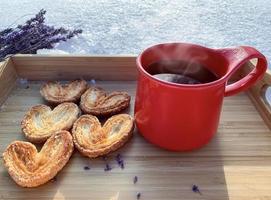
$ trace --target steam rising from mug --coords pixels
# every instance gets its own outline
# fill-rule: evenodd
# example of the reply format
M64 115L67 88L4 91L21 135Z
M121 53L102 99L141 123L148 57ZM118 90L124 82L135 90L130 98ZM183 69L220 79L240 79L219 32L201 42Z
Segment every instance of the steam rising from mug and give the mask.
M160 59L159 61L151 64L148 68L148 72L155 77L164 81L182 84L197 84L211 82L218 78L204 66L198 63L203 62L208 58L207 54L198 54L198 52L193 52L192 48L184 51L184 50L178 47L173 48L175 49L171 49L170 54L163 49L159 49L156 53ZM190 57L186 60L177 60L172 58L172 55L177 55L181 58L185 58Z

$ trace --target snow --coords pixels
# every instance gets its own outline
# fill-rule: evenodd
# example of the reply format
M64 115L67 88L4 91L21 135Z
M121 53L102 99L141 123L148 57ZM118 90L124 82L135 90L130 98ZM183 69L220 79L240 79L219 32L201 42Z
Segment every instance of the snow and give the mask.
M64 50L56 49L40 49L39 51L38 49L38 54L64 54L69 55L69 52Z

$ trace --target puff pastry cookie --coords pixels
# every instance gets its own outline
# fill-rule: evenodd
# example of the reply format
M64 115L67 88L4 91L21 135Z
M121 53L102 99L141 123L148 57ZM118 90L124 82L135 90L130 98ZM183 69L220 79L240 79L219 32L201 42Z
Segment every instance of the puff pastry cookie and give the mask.
M82 115L74 124L72 131L73 138L75 146L83 155L93 158L107 154L121 147L132 135L134 124L133 118L127 114L119 114L113 116L107 120L102 127L97 117L90 115Z
M80 107L84 113L91 114L97 116L103 116L112 115L118 113L122 110L128 107L130 103L130 96L125 92L113 92L107 95L105 91L103 89L94 87L91 87L81 96Z
M35 187L43 184L47 182L51 179L65 166L69 159L72 154L74 148L71 134L67 131L59 131L51 136L46 142L39 153L36 148L32 143L20 141L15 141L11 143L3 153L3 158L4 164L13 180L19 185L23 187Z
M49 82L43 85L40 90L41 95L43 96L45 100L51 103L57 104L65 102L74 102L78 101L87 88L87 82L84 80L76 80L66 84L61 84L58 82Z
M62 130L67 130L71 129L73 124L80 114L80 110L76 104L72 103L63 103L56 106L52 111L49 106L43 105L37 105L31 108L26 114L23 119L21 123L22 131L25 135L28 140L34 143L38 143L45 142L51 135L57 131Z

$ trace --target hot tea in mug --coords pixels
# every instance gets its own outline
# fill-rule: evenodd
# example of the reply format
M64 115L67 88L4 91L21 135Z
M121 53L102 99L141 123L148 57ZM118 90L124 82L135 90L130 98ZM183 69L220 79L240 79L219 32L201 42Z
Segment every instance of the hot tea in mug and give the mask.
M160 61L152 63L151 65L147 67L147 71L155 77L162 80L169 82L171 82L181 84L196 84L212 82L218 79L217 75L212 72L206 67L200 64L201 63L190 62L179 60L160 60Z
M267 68L267 62L265 57L259 52L255 48L244 46L233 48L213 49L194 44L180 43L167 43L153 46L146 49L137 57L137 68L139 72L135 105L135 119L138 130L147 140L159 146L170 150L181 151L193 150L199 148L208 143L217 131L222 106L224 97L236 94L248 88L263 76ZM227 84L230 77L244 64L254 58L258 59L255 69L242 79L232 84Z

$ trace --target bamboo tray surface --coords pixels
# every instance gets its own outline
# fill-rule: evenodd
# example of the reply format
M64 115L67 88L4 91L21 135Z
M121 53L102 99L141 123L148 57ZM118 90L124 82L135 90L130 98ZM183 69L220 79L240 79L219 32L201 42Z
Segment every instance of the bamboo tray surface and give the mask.
M57 176L55 180L37 188L21 188L10 178L1 160L0 167L0 199L67 199L109 200L119 194L119 200L128 200L136 199L136 193L141 192L141 199L151 200L208 199L220 200L235 199L258 199L264 200L271 199L271 132L268 127L270 123L270 108L259 97L258 91L270 83L270 75L266 74L262 82L261 81L247 93L242 93L236 96L225 98L219 128L216 135L208 145L197 151L181 153L165 151L156 147L144 140L136 130L133 138L123 148L109 155L106 162L101 158L91 160L82 156L76 151L69 162ZM72 79L79 75L89 80L98 76L97 85L109 91L119 90L128 92L132 97L130 108L126 112L133 115L134 102L136 83L135 57L63 57L15 56L0 66L0 103L3 103L0 113L0 153L2 154L7 145L14 140L25 140L20 129L20 123L23 116L30 107L36 104L44 103L39 93L40 86L44 80L55 79ZM119 152L125 161L125 168L121 170L114 158ZM194 184L199 187L201 194L193 192L191 188ZM113 169L105 173L104 168L107 161ZM19 78L25 78L32 80L25 83L20 83ZM73 75L70 68L79 66ZM138 183L133 183L134 175L138 177ZM89 166L91 170L85 170L84 166ZM249 69L250 65L244 69ZM108 68L111 64L112 68Z

